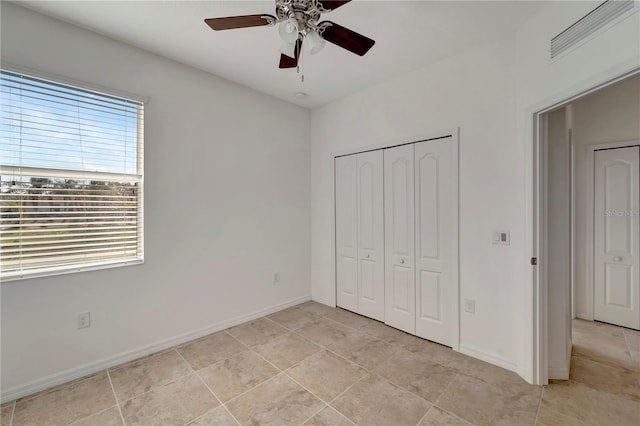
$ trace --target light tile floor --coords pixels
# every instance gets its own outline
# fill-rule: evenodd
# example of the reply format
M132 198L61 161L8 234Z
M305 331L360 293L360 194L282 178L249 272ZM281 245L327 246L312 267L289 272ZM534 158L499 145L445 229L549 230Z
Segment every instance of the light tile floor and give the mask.
M232 425L243 424L296 425L567 425L640 425L640 333L599 323L575 321L571 380L542 387L528 385L515 374L346 311L310 302L274 314L16 401L2 406L1 425Z

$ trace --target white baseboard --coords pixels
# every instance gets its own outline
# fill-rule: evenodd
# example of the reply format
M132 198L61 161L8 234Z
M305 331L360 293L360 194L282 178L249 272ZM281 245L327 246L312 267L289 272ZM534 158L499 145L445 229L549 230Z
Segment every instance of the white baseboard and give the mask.
M550 367L548 373L548 379L563 380L568 380L569 378L569 369L564 367Z
M223 321L180 335L95 361L70 369L34 380L30 382L7 389L2 389L0 403L4 403L48 389L107 369L190 341L228 328L290 307L311 300L311 296L304 296Z
M500 367L514 372L519 374L518 369L516 363L512 362L512 361L495 354L488 353L468 346L461 343L459 347L459 352L481 360Z
M316 297L312 297L311 300L326 305L330 307L336 307L336 305L324 299Z
M572 347L571 346L571 342L568 342L567 357L565 362L565 366L561 367L549 367L548 375L548 379L563 380L569 380L570 373L571 351Z

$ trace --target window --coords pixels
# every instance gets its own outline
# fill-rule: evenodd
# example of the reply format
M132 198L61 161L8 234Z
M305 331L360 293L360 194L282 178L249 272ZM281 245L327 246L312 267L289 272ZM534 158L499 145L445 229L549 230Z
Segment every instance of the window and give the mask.
M2 69L0 78L0 275L3 280L143 262L143 103L136 101L80 88Z

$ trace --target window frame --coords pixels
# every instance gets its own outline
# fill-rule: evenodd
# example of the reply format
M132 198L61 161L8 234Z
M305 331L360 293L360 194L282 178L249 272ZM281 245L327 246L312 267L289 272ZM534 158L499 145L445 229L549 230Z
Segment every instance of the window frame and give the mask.
M7 272L0 271L0 283L52 276L138 265L144 264L145 259L144 250L144 142L144 111L148 101L146 97L85 82L8 63L3 60L1 66L1 70L21 74L55 84L67 85L82 90L92 92L96 94L125 99L139 104L136 147L136 182L138 187L137 196L137 218L136 222L138 239L140 245L138 259L117 259L102 261L88 261L83 263L59 265ZM48 177L56 177L67 178L81 174L83 179L89 179L93 177L100 179L119 178L132 175L104 172L79 171L71 169L39 168L4 165L0 164L0 175L15 174L29 175L29 171L36 171L36 174L46 170Z

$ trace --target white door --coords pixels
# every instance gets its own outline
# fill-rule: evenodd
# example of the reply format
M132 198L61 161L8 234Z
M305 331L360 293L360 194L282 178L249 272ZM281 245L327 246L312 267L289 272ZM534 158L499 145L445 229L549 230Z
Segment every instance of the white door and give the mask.
M640 147L632 147L595 151L594 220L594 316L596 320L636 329L640 329L640 281L639 277L640 199L639 187L640 183L639 167L640 157Z
M454 236L453 229L457 215L453 208L457 193L454 183L454 174L458 171L452 160L453 141L446 139L422 142L415 145L415 184L416 188L415 207L416 239L416 268L415 272L416 288L416 335L452 347L452 331L453 319L456 309L453 286L458 284L454 281L453 267L456 266L453 240Z
M415 335L415 308L414 237L414 145L410 144L384 150L385 238L385 322L389 325Z
M358 293L359 299L357 312L363 315L384 322L384 233L383 188L383 154L382 150L357 154L357 175L358 239Z
M335 159L335 198L336 220L336 270L337 292L337 306L357 312L358 308L357 239L357 155L342 156Z

